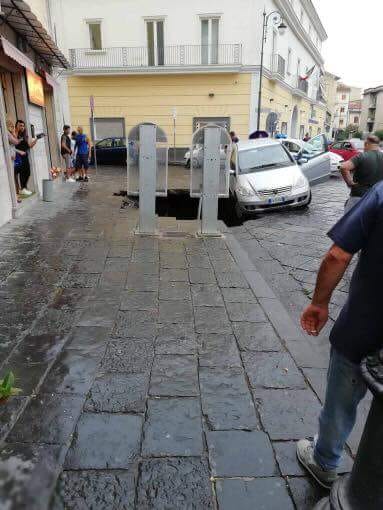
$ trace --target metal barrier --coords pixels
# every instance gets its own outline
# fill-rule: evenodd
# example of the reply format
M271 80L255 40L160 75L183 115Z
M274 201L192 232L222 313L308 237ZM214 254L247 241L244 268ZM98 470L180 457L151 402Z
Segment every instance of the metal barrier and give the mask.
M209 124L196 131L193 135L190 153L191 163L190 193L191 197L196 197L200 199L199 213L198 218L202 214L201 229L200 234L204 236L220 236L221 234L218 228L218 198L225 198L229 196L230 162L232 147L232 143L229 133L222 127L213 124Z
M157 221L155 210L156 196L167 196L168 168L168 148L166 135L162 129L151 123L143 123L133 128L129 134L128 140L127 177L128 181L127 188L128 195L139 195L139 226L136 233L146 235L155 235L157 232Z

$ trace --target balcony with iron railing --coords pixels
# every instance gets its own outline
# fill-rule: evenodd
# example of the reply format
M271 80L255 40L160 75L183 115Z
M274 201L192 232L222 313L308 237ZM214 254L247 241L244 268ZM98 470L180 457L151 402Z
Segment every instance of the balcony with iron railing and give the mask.
M300 76L297 76L293 91L293 94L299 96L305 97L309 94L308 93L309 84L307 80L303 80Z
M242 44L219 44L217 45L181 45L150 48L146 47L114 47L97 50L78 48L69 50L71 67L76 71L128 70L142 71L152 68L175 68L208 66L217 68L222 67L239 67L242 63Z
M284 79L286 74L286 62L284 58L280 55L278 54L273 54L271 57L271 67L272 77L275 78Z

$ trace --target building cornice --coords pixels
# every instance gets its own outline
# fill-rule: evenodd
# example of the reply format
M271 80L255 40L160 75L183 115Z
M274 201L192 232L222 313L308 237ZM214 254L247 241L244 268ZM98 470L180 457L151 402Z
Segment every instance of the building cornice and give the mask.
M66 71L65 74L71 76L95 76L118 75L147 75L180 74L202 74L209 73L213 74L220 73L238 73L243 72L243 66L241 65L224 66L214 65L216 66L209 65L205 66L158 66L154 68L152 67L130 67L126 69L119 67L114 68L112 67L106 69L104 68L77 68Z
M364 90L363 95L371 94L374 93L383 92L383 85L371 88L369 88Z
M284 18L287 22L289 27L294 33L300 41L305 47L311 55L314 60L321 68L324 64L324 60L321 54L312 41L302 26L296 14L288 0L274 0L276 4Z
M322 41L322 42L328 39L328 36L316 9L311 0L306 0L303 2L307 13L309 17L319 34Z

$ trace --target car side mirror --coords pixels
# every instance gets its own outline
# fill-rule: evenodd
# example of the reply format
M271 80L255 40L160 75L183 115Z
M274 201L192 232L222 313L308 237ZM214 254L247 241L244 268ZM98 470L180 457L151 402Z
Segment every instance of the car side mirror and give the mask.
M302 165L308 162L308 159L303 157L299 159L298 159L297 163L299 164L297 165Z

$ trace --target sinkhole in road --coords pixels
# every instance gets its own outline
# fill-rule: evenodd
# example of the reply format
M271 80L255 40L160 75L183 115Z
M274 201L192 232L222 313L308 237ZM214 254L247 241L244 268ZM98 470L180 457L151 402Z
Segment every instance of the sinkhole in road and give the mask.
M156 202L156 214L161 217L173 217L179 220L197 220L199 199L197 198L192 198L188 192L178 191L169 191L168 196L166 197L157 197ZM218 218L222 221L229 227L241 225L243 224L243 220L239 220L236 217L233 204L231 199L219 199L219 205Z

